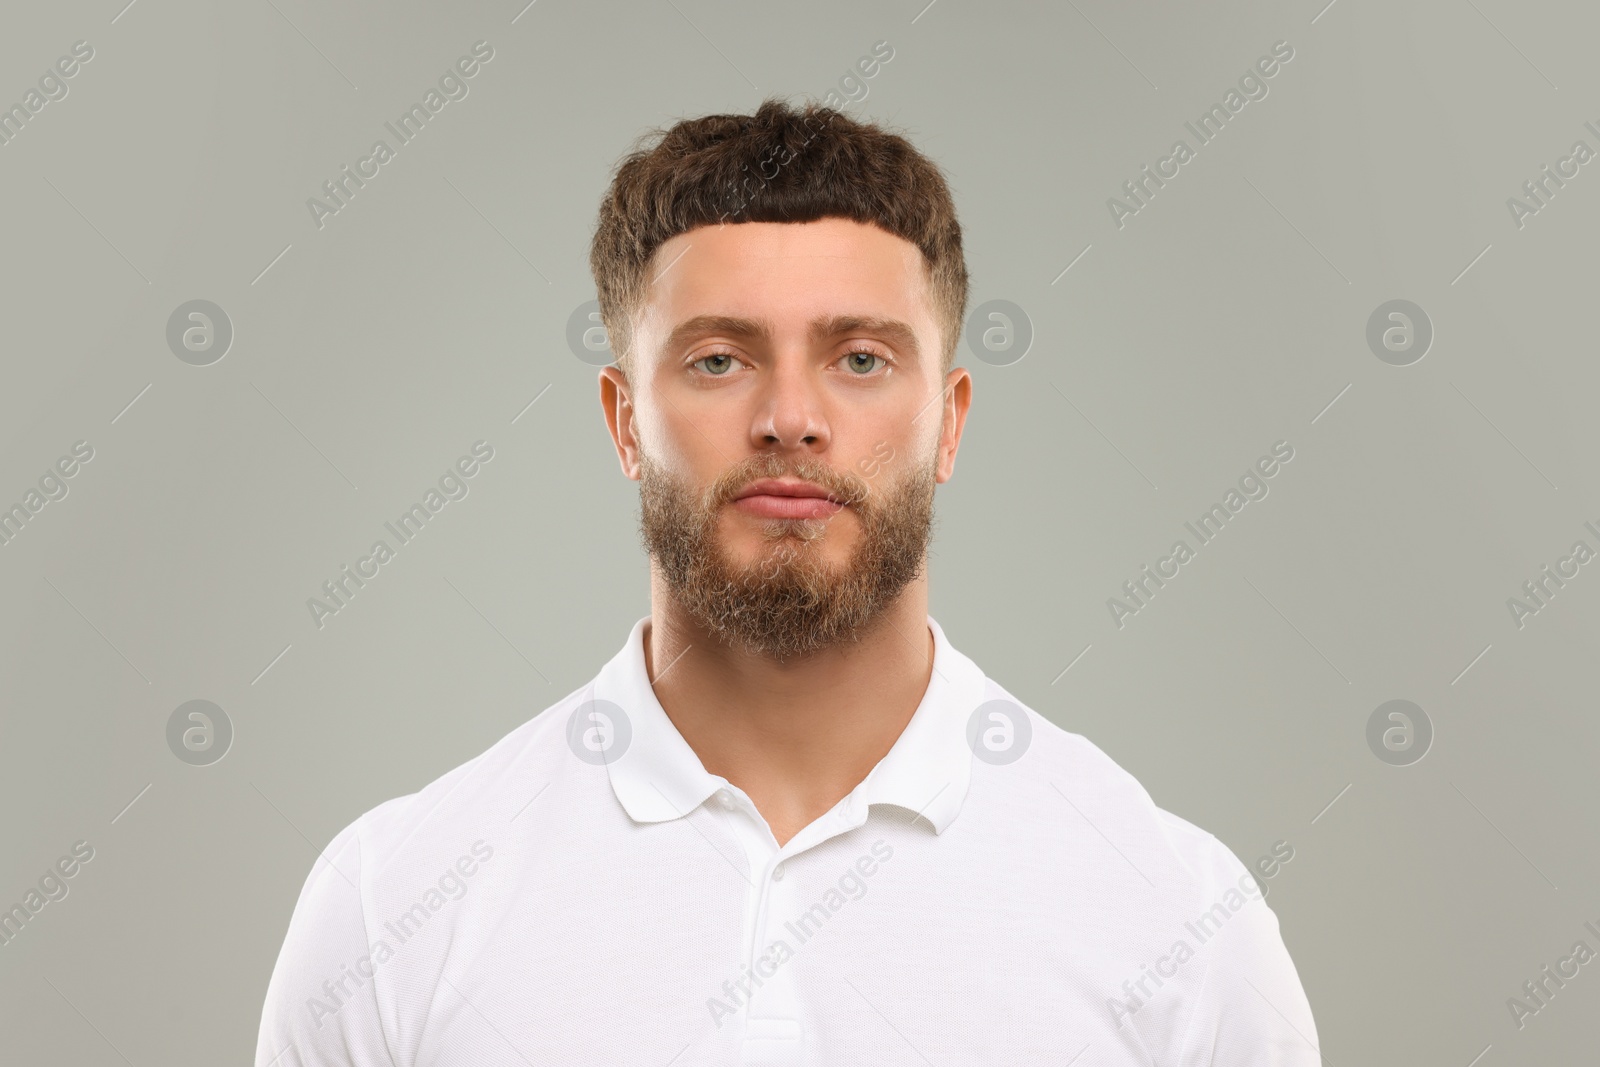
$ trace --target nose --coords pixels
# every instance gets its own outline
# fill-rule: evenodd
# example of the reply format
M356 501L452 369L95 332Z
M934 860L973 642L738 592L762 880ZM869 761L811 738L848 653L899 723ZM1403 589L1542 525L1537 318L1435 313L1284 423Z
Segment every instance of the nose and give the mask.
M817 453L825 452L832 440L826 403L816 369L803 355L793 359L773 361L763 384L751 422L751 443L756 450L789 452L802 451Z

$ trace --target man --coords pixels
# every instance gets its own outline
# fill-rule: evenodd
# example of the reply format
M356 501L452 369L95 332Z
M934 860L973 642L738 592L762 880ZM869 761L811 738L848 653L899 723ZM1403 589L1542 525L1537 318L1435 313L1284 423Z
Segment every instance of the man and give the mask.
M603 202L590 258L616 363L600 372L600 400L625 476L639 481L653 607L595 679L418 793L377 806L336 836L304 885L267 996L256 1062L306 1065L803 1064L1313 1065L1319 1062L1312 1014L1256 879L1216 838L1157 808L1142 788L1094 746L1028 710L955 648L928 613L926 558L935 485L951 478L973 392L968 372L951 368L968 296L959 225L941 172L902 138L828 109L766 102L751 116L719 115L681 123L624 159Z

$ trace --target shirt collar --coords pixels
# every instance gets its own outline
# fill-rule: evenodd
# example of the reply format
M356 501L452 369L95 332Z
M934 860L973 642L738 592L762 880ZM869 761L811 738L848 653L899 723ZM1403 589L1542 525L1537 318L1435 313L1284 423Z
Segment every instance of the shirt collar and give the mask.
M847 798L857 817L865 819L864 805L892 804L920 814L941 834L958 815L968 790L972 755L967 739L967 720L982 700L986 678L974 662L951 646L939 624L929 615L926 621L934 642L933 671L921 702L893 747ZM728 781L708 772L661 707L648 678L642 641L649 616L636 621L623 648L602 668L592 684L592 697L618 706L625 715L628 742L620 755L606 761L610 782L620 803L635 822L660 822L687 816Z

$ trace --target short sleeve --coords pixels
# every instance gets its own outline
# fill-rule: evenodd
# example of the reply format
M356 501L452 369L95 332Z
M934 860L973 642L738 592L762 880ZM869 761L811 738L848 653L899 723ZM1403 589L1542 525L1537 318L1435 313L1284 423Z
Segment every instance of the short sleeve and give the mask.
M1254 878L1226 846L1212 838L1217 853L1212 864L1215 876L1209 922L1199 919L1197 929L1211 932L1206 947L1208 966L1183 1045L1182 1063L1187 1067L1319 1067L1321 1060L1314 1020L1298 974L1280 934L1279 923Z
M315 863L302 888L268 986L257 1043L255 1067L394 1067L380 1021L374 986L376 968L368 942L362 897L360 823L359 819L338 834Z

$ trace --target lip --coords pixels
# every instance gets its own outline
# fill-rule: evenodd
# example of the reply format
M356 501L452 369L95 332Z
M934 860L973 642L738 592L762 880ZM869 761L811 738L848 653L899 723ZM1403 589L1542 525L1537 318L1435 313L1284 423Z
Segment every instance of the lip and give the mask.
M802 481L789 481L777 479L762 479L751 483L742 490L736 500L759 495L765 496L799 498L820 498L838 503L828 491L813 483Z
M845 506L824 488L808 482L771 479L762 479L747 485L732 502L737 509L757 517L775 519L810 519L831 517Z

